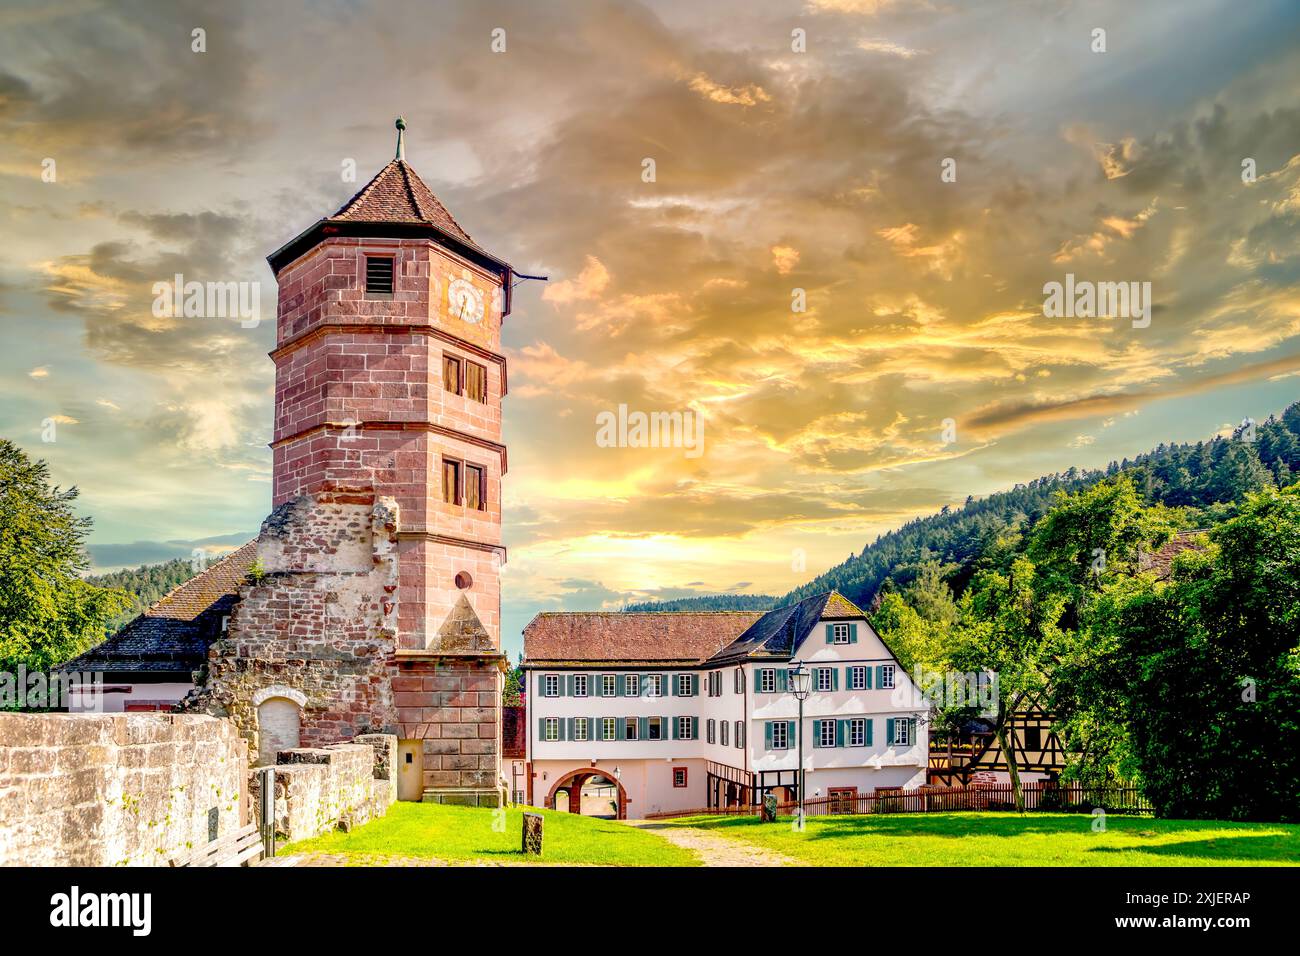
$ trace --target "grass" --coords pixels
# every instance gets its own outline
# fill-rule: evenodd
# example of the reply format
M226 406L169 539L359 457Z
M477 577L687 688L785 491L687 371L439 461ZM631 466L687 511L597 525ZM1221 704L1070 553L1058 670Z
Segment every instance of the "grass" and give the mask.
M282 848L280 854L319 853L343 855L347 865L382 864L386 858L409 858L458 862L578 864L620 866L698 866L696 856L654 834L618 822L549 811L539 811L544 817L544 856L539 860L521 853L522 810L507 808L502 832L492 829L497 816L494 810L398 801L385 816L346 833L335 831Z
M927 814L809 817L804 833L794 831L788 819L765 825L753 817L695 817L671 821L673 825L689 827L781 853L807 866L1231 866L1300 864L1300 825L1161 820L1144 817L1107 816L1104 832L1092 832L1093 817L1082 814L1033 813L1026 815L984 812Z

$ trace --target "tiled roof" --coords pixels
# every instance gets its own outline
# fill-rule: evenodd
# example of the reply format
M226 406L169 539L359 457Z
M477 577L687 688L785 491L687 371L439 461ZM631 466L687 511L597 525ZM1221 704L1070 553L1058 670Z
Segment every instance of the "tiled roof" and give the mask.
M451 236L471 244L474 242L413 169L403 159L393 159L373 179L327 220L332 221L359 222L422 223L435 226Z
M563 664L606 663L643 664L697 663L709 658L750 626L761 614L756 611L721 611L713 612L541 612L524 628L524 659L530 663Z
M765 614L733 642L713 656L712 663L730 662L750 657L764 657L791 658L819 621L825 618L865 618L862 612L850 601L834 590L811 596L796 604L772 610Z
M186 674L200 668L206 659L209 645L220 636L220 620L235 603L237 587L244 582L257 556L255 539L227 555L193 578L173 590L107 640L58 668L70 671L100 671L108 673L146 672Z
M1157 580L1165 580L1169 578L1173 559L1179 554L1188 550L1204 550L1206 546L1203 530L1177 533L1153 554L1139 553L1138 560L1138 567L1140 571L1153 573Z

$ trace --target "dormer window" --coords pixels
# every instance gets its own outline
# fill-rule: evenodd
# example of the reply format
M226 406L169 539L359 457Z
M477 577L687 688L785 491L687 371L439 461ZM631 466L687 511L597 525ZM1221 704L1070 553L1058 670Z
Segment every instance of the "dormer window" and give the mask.
M833 644L846 644L850 643L850 629L848 623L838 623L833 626Z
M391 256L365 256L366 269L365 278L366 283L365 290L368 295L391 295L394 291L394 267L395 259Z

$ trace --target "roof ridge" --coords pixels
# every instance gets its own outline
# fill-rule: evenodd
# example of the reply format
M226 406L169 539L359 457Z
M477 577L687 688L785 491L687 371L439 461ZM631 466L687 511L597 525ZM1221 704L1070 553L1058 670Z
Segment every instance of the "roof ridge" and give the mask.
M402 172L404 184L409 198L416 212L417 216L422 219L430 218L424 213L414 189L411 179L414 172L404 160L395 160L398 164L399 170Z
M386 170L396 163L401 162L394 158L384 165L361 190L356 193L334 212L329 218L335 218L341 216L348 210L365 199L376 186Z
M213 573L249 546L256 546L259 539L255 538L228 552L206 568L175 587L147 607L139 616L147 616L154 610L172 598L180 592L200 581L204 577Z

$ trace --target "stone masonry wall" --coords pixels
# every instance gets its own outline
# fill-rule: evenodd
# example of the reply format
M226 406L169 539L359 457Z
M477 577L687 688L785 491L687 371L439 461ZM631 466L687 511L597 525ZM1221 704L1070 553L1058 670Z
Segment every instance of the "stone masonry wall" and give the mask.
M279 751L274 772L276 834L278 840L291 841L307 839L337 827L347 830L384 815L397 797L396 755L397 737L376 734L359 737L352 743L319 748L302 748ZM261 772L254 771L250 776L253 807L260 811Z
M258 693L293 694L301 699L300 742L305 748L337 743L367 732L389 730L397 723L388 669L394 651L397 596L396 505L367 495L322 495L300 498L277 507L263 524L257 551L265 578L242 588L225 637L210 649L206 684L185 701L185 708L230 717L257 753L259 748Z
M85 866L164 865L215 836L224 837L251 819L245 795L248 747L230 722L205 716L143 713L111 714L5 714L0 714L0 866Z

